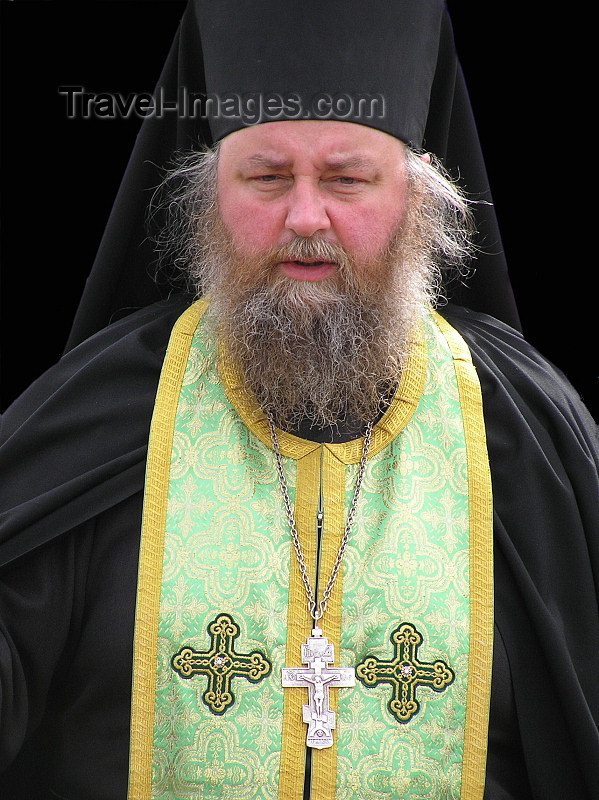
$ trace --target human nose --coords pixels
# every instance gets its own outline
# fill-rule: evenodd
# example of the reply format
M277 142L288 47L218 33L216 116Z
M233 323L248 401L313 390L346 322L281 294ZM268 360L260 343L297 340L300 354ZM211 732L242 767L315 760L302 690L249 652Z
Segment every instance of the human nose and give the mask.
M324 203L317 186L307 181L297 180L288 197L288 208L286 220L286 227L291 230L297 235L303 237L309 237L319 232L324 232L332 226Z

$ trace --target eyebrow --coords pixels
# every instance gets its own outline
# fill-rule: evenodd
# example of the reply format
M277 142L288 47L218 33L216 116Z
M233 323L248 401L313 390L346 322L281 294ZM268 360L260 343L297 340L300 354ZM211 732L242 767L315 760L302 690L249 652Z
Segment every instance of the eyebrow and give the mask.
M328 156L324 162L326 168L337 170L358 169L375 169L377 165L373 160L359 155L347 156L342 154ZM261 153L257 153L247 159L248 164L254 166L258 166L269 169L280 169L290 167L293 163L289 158Z
M291 161L288 159L283 157L279 158L275 156L258 153L247 159L248 164L259 166L271 169L279 169L291 166Z
M371 169L376 168L375 162L369 158L357 155L351 156L337 155L332 155L325 160L325 164L328 168L341 170L350 169Z

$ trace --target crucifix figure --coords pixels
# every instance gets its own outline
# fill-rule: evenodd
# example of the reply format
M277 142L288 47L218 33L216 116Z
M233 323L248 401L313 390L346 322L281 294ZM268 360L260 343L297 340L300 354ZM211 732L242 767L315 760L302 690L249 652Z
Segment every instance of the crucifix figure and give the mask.
M333 742L332 731L335 727L335 712L329 709L329 687L337 688L355 686L355 672L353 668L333 667L328 666L334 661L334 648L322 634L321 628L315 627L306 643L301 646L301 660L308 667L284 667L282 671L282 687L308 687L308 703L303 705L303 721L308 725L306 742L308 746L320 749L332 746Z

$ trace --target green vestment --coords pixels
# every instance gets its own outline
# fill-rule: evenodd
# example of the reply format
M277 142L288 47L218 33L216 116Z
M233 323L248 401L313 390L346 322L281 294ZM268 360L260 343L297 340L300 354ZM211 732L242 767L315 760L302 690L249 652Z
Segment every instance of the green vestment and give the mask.
M136 630L129 799L226 798L233 800L298 800L303 793L306 731L302 716L306 688L281 688L282 667L301 667L300 651L312 627L285 515L268 426L235 367L206 327L202 300L182 315L173 332L161 379L152 426L147 471ZM417 332L395 398L375 428L350 539L321 627L335 649L336 665L356 668L356 685L329 691L336 718L333 747L313 751L312 794L320 800L481 799L484 784L492 642L491 494L479 387L466 344L445 321L431 312ZM363 440L321 445L278 431L280 449L302 548L312 582L316 573L318 514L324 514L319 561L320 592L334 562L352 496Z

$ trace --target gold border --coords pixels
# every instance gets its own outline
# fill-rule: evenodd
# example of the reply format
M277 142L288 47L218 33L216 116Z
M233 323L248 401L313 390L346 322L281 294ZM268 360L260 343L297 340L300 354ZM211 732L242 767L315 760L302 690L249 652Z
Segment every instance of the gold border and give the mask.
M307 690L303 688L288 688L283 691L283 720L281 736L281 753L279 775L278 800L296 800L303 796L305 765L306 727L302 722L302 705L307 702ZM314 534L319 492L320 450L315 448L297 461L294 512L297 530L308 573L313 584L316 567L316 543ZM294 549L290 543L290 561L285 664L289 666L301 666L301 648L312 629L312 621L308 611L306 595L297 564Z
M151 793L153 736L158 620L162 577L163 549L173 433L180 389L186 368L191 341L200 318L206 307L206 301L199 300L182 314L173 327L161 373L150 430L147 461L139 565L134 644L129 781L128 800L149 800Z
M322 456L322 490L326 495L326 512L324 518L320 572L321 578L319 589L319 597L331 572L340 546L345 526L345 466L325 447ZM311 793L319 800L334 800L336 794L337 778L337 734L334 734L332 747L313 751ZM343 586L343 567L338 574L329 599L323 623L323 633L334 645L335 664L339 664L340 648L341 614ZM332 711L337 713L338 708L339 688L329 693L329 704Z
M423 327L420 323L416 328L415 334L408 343L409 351L398 388L386 412L373 428L369 455L374 456L390 443L406 425L417 407L423 389L426 371L426 346ZM240 369L232 360L222 343L219 347L219 369L226 395L239 414L245 424L266 447L271 447L270 433L267 420L250 391L246 388ZM277 436L281 454L297 460L321 445L277 429ZM344 464L359 462L363 445L363 436L345 443L324 445L328 450Z
M493 530L491 482L480 386L468 347L459 333L443 318L435 313L434 318L452 353L462 409L467 459L470 534L470 645L468 665L468 681L460 800L480 800L483 794L485 782L492 662L493 624Z
M323 587L322 583L331 572L344 530L345 466L325 448L319 447L298 460L294 509L298 533L308 572L313 584L316 571L316 545L315 528L320 485L327 496L320 567L321 584L318 588L319 597ZM303 795L305 764L305 746L306 726L301 724L302 706L307 700L307 690L298 688L285 690L278 800L296 800ZM312 627L312 622L308 613L305 593L298 569L292 564L290 570L290 583L287 628L286 664L300 666L301 647ZM333 747L312 751L312 791L319 800L334 800L337 780L337 740L334 736ZM329 599L323 626L325 635L333 643L338 657L341 624L342 575L340 571ZM336 712L338 695L336 690L329 695L330 709ZM290 559L295 560L295 554L291 547Z

